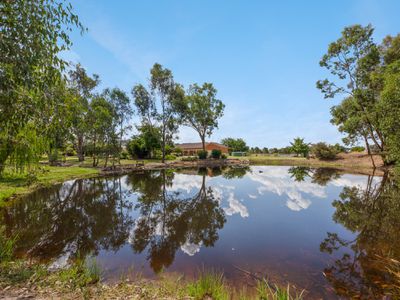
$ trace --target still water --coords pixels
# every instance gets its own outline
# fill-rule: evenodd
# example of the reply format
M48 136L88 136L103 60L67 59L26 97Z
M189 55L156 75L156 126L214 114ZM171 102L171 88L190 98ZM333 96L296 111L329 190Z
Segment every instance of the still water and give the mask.
M211 169L143 172L122 176L69 181L53 187L39 190L1 210L0 222L5 223L7 235L18 234L17 254L38 259L55 267L66 266L78 256L94 256L103 270L104 279L111 281L137 271L146 277L156 277L161 271L182 274L188 277L196 276L200 269L222 271L233 286L255 285L250 273L258 277L268 277L270 281L284 286L289 283L306 291L307 298L366 297L379 297L389 291L394 282L384 263L389 258L400 259L400 210L399 187L388 175L380 176L352 175L332 169L313 169L302 167L254 166L240 169Z

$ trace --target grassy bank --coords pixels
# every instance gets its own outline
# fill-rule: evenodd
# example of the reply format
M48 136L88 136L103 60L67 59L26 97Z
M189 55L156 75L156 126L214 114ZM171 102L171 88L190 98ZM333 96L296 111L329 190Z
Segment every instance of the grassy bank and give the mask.
M194 299L198 300L207 299L219 300L238 299L242 300L251 299L262 299L281 300L302 299L304 293L289 287L281 288L268 284L266 280L258 280L252 290L234 287L228 284L222 274L217 272L200 272L196 279L186 279L182 276L162 274L155 280L145 280L138 273L133 279L121 278L118 283L110 284L101 282L101 271L96 265L79 262L68 268L50 272L44 265L30 265L22 261L0 263L0 298L8 298L19 297L48 299L52 298L59 299Z
M25 174L5 173L3 177L0 180L0 206L4 204L6 199L16 195L21 195L29 192L41 186L47 186L68 180L78 178L87 178L99 174L99 169L75 166L65 167L55 167L45 166L33 174Z
M244 159L249 161L253 165L269 165L292 166L326 167L334 168L338 168L352 170L368 170L373 168L372 164L371 159L368 155L360 153L339 153L336 159L330 160L322 160L314 158L295 157L289 156L265 155L252 155L244 157L240 157L240 159ZM378 168L383 166L382 158L377 155L374 155L374 159L375 163Z

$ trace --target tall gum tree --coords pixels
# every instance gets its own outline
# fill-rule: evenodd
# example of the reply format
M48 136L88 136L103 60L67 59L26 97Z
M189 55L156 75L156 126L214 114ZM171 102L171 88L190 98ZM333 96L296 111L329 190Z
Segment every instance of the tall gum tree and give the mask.
M151 77L148 91L142 84L135 85L132 90L135 105L144 125L148 125L156 130L158 128L161 132L161 139L162 162L165 162L165 148L167 144L172 141L180 123L177 112L176 103L179 103L184 96L183 88L179 84L175 83L172 73L169 69L163 67L156 62L150 71Z
M354 25L355 26L345 27L340 38L329 45L327 53L323 56L320 62L320 66L328 69L333 77L331 80L327 79L317 81L317 88L321 90L325 98L333 98L339 94L345 95L345 99L340 104L333 107L331 111L333 117L331 122L340 128L338 130L348 134L344 141L348 144L356 143L359 139L363 139L370 155L370 142L378 149L380 154L385 158L385 138L380 129L379 124L379 118L376 113L376 105L378 101L378 95L375 89L371 85L371 73L379 67L380 61L378 46L374 42L372 38L373 30L371 25L366 26Z
M221 100L217 99L217 92L212 83L205 83L201 86L194 84L190 86L186 96L179 105L179 110L182 118L183 124L194 129L198 133L202 143L203 152L205 150L205 142L206 136L211 136L214 130L218 128L218 121L223 115L225 106Z

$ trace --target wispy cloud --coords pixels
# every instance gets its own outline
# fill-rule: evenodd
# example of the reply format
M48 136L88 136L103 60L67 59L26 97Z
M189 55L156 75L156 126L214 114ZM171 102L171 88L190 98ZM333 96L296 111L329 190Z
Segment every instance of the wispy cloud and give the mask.
M98 44L109 52L119 61L128 67L131 73L139 79L139 80L144 81L152 65L161 60L161 55L149 47L146 47L143 42L136 42L134 36L126 36L120 31L113 27L111 23L105 19L96 21L90 25L91 30L89 32L90 37Z

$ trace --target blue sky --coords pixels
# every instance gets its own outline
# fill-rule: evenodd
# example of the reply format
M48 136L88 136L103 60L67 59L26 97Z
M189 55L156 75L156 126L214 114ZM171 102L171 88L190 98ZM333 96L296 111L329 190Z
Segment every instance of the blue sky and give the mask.
M297 136L304 137L307 142L326 141L330 143L340 142L341 138L335 127L330 124L329 108L341 99L325 100L322 95L315 87L315 82L326 77L328 73L317 64L330 42L338 38L343 27L354 24L366 25L370 22L375 28L375 38L378 42L386 35L400 33L400 1L371 0L357 1L261 1L210 0L184 1L162 0L144 1L72 0L75 11L89 31L81 37L77 32L72 34L73 47L64 57L75 62L79 62L91 73L99 74L102 81L101 88L118 86L129 93L135 83L146 83L151 66L156 62L172 70L176 81L187 86L192 83L212 82L218 90L218 96L226 105L225 114L211 140L218 141L225 137L242 137L252 146L280 147L288 145L290 140ZM179 141L199 141L197 133L188 128L181 128Z

